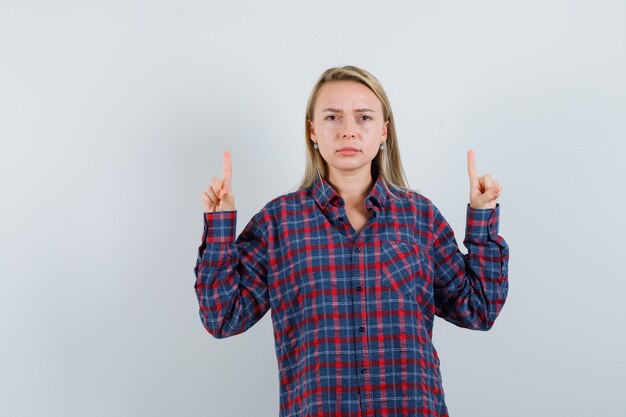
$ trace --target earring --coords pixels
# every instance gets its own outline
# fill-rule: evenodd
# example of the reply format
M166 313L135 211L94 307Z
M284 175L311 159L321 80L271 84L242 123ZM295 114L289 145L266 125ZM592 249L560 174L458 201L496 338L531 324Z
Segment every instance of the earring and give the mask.
M316 151L318 149L318 145L315 141L313 147Z
M382 144L381 142L380 147L381 150L385 148L385 144L383 142Z

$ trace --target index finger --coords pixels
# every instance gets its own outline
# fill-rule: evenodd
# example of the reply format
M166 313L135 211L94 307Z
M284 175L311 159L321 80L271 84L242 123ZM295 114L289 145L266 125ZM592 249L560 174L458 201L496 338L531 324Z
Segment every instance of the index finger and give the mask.
M230 189L231 187L232 165L230 152L226 151L224 153L224 158L223 179L222 177L223 184L226 188Z
M470 181L474 181L477 177L476 169L475 164L475 159L474 152L471 148L468 152L467 156L468 166L468 172L470 180Z

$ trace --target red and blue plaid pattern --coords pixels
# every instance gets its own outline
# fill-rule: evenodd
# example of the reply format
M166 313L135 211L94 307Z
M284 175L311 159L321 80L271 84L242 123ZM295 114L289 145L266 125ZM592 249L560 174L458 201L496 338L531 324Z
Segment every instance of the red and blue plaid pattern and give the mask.
M466 256L460 252L452 230L442 215L430 200L413 191L392 190L379 176L364 203L371 217L360 233L356 233L348 220L342 199L327 181L320 178L313 187L284 195L273 200L254 216L235 240L236 211L205 213L202 243L198 250L195 288L199 302L201 319L208 332L219 339L246 331L271 310L279 372L281 417L329 416L447 416L437 351L432 342L432 328L435 315L464 328L483 330L491 328L505 302L508 290L508 245L498 234L499 205L494 209L473 209L467 205Z

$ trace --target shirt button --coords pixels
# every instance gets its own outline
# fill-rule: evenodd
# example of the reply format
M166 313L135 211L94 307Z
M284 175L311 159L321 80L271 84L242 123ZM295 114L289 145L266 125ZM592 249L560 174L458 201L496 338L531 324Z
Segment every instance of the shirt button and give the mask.
M361 326L360 328L359 326L359 331L362 332L366 331L365 330L365 327Z
M358 246L355 250L355 252L360 253L361 250Z
M361 292L362 291L362 287L361 286L357 286L356 289L357 292Z
M366 368L362 368L361 370L361 374L363 374L367 373L367 369Z
M344 220L342 216L341 215L338 219L339 222L343 222L343 220Z

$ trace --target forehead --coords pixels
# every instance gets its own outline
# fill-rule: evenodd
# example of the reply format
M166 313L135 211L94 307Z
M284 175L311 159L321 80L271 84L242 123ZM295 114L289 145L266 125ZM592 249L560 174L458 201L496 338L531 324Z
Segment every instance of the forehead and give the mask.
M376 95L365 85L355 81L329 81L322 85L316 96L315 111L320 111L325 108L334 108L343 110L347 110L367 107L378 111L382 111L382 104Z

